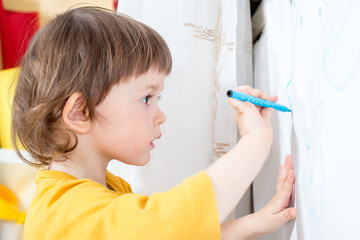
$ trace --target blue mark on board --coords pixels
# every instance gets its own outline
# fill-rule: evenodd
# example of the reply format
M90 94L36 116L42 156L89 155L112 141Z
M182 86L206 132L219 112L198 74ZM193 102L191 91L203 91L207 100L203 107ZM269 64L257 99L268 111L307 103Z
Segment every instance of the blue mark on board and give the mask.
M292 82L292 76L290 74L290 78L288 84L287 82L286 90L288 90L288 88Z
M341 41L345 36L350 37L349 32L346 33L349 35L345 35L345 28L342 26L346 26L350 20L349 21L349 17L355 12L353 8L350 4L347 8L348 10L344 17L339 25L335 30L333 36L329 40L325 46L322 57L322 69L323 75L328 84L336 90L340 92L348 88L352 81L356 80L358 71L360 68L360 50L354 52L356 60L349 63L345 66L351 67L347 70L343 69L344 75L342 76L336 76L332 75L330 71L335 67L339 66L335 64L331 65L331 61L333 60L333 55L339 52L340 53L345 51L338 50L345 47Z

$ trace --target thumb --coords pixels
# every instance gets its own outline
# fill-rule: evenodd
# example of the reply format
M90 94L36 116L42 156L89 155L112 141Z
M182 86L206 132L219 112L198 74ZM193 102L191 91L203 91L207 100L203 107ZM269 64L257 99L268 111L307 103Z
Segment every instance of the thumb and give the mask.
M270 121L273 114L275 110L273 108L269 107L265 108L263 108L260 113L262 117L266 120Z
M250 103L237 100L232 98L228 98L228 102L237 112L242 113L243 113L248 104L250 104Z
M296 218L296 209L294 208L287 208L282 211L276 214L277 216L277 220L276 220L279 226L281 226L283 225L289 221Z

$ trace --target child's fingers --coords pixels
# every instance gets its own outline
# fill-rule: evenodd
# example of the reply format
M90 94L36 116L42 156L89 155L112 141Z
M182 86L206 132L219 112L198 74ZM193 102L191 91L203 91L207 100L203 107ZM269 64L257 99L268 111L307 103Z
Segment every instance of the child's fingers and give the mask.
M282 189L276 194L275 198L275 202L276 204L274 205L275 209L279 209L276 211L280 211L284 209L289 205L290 199L295 180L294 174L293 170L290 170L287 175L286 180L282 187Z
M285 164L281 165L278 176L277 183L277 192L274 197L263 209L258 212L263 211L262 213L266 214L270 214L271 217L269 218L271 222L269 229L272 231L282 226L290 220L296 218L296 209L292 207L289 207L290 199L293 189L295 181L295 177L292 165L291 155L286 155Z
M276 188L276 192L280 192L283 186L283 185L285 182L287 176L287 172L285 168L285 165L281 165L280 168L278 175L277 183Z
M258 96L256 97L261 98L265 100L268 100L269 98L269 96L261 91L259 90L255 91L258 93Z
M296 209L294 208L288 208L274 215L273 216L272 222L273 226L273 229L277 229L284 225L285 224L289 221L295 219L296 217Z
M285 165L287 169L293 169L292 160L291 155L287 154L285 158Z
M295 178L293 170L289 170L287 175L286 180L280 192L280 198L283 198L283 201L288 201L292 192L293 187L295 182Z
M292 166L291 155L287 154L285 158L285 162L284 164L280 166L280 169L278 175L277 183L276 187L278 193L279 192L281 191L286 180L288 176L288 174L293 168Z
M270 96L261 91L262 90L252 88L251 86L245 85L243 86L238 87L232 90L240 92L242 92L249 95L266 100L270 101L275 102L279 99L278 98L276 95Z
M279 213L278 214L277 219L278 217L277 221L280 226L284 225L288 221L293 219L296 218L296 209L294 208L289 208L285 209Z
M232 98L228 98L228 102L237 112L242 113L244 112L244 109L248 108L251 103L247 102L240 101Z
M268 101L275 102L278 100L278 96L274 95L270 96L257 89L254 89L254 93L256 94L256 97L261 98Z
M274 109L269 107L265 108L263 108L260 110L260 114L265 120L270 121L273 113L274 113Z
M244 93L249 95L253 95L253 93L254 89L250 86L246 85L238 87L234 89L233 90L235 91Z
M278 96L274 95L272 96L268 96L268 98L266 100L273 102L276 102L278 100Z
M262 117L268 120L270 120L272 116L273 112L274 114L274 109L269 107L267 108L263 108L261 111L261 113ZM262 94L263 99L273 102L275 102L279 99L278 98L277 96L268 96L264 94L263 96Z
M236 91L244 93L248 95L255 96L253 97L261 98L267 100L269 99L269 96L262 92L261 90L252 88L251 86L245 85L243 86L241 86L234 89L234 91Z
M243 113L244 109L249 107L250 105L251 107L251 103L243 101L236 100L232 98L228 98L228 101L231 106L240 113ZM254 94L254 90L252 87L246 85L238 87L232 90L250 95L252 95Z
M295 219L296 217L296 209L294 208L287 208L275 214L272 214L270 219L271 223L268 224L271 225L270 230L271 228L270 232L279 228L285 224L289 221Z
M234 91L242 92L249 95L266 100L270 101L275 102L279 99L278 98L275 94L274 96L269 96L261 91L262 90L252 88L252 87L245 85L234 89ZM273 113L274 113L274 109L272 108L265 108L258 106L254 105L258 110L263 118L266 120L270 121L271 118ZM242 108L246 107L248 107L251 105L244 105L235 104L235 102L231 103L229 100L229 103L237 110L241 113L243 112Z
M261 93L263 92L257 89L253 89L252 94L252 96L259 98L264 98L262 96L265 94Z

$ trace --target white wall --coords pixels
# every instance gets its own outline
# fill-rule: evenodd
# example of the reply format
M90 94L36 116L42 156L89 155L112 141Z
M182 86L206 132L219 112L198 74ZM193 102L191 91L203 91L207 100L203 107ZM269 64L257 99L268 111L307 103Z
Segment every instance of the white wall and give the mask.
M356 101L360 87L360 49L359 45L360 35L357 30L360 19L360 2L355 0L340 1L332 0L323 0L281 1L269 0L264 2L265 16L265 30L255 48L255 85L264 86L273 94L279 94L281 103L292 107L292 114L277 113L274 119L275 140L270 159L255 183L255 207L260 208L266 198L270 198L274 191L273 184L277 171L274 167L284 161L284 154L290 151L292 155L296 177L295 200L298 215L295 223L289 224L285 229L263 239L302 239L306 240L331 239L358 239L358 231L360 224L357 217L360 212L359 202L360 198L358 170L360 168L359 127L360 115L357 111Z

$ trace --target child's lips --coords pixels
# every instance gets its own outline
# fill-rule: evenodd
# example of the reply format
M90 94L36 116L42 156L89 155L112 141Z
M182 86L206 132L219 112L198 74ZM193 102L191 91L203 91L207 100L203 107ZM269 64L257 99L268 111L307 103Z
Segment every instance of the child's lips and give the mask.
M155 148L155 146L153 142L155 140L161 138L162 135L161 134L153 140L150 144L151 147L154 148Z

